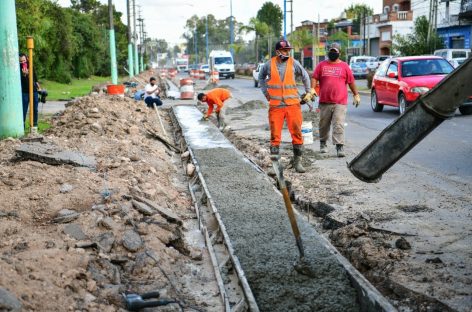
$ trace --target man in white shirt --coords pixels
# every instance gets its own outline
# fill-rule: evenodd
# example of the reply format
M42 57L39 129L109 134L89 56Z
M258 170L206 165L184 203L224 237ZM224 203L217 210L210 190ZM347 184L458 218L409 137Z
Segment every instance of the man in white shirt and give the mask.
M153 108L154 104L157 106L161 106L163 104L161 100L160 101L159 93L160 91L156 83L156 78L152 77L151 77L149 82L150 83L145 86L145 96L144 100L145 102L148 107Z

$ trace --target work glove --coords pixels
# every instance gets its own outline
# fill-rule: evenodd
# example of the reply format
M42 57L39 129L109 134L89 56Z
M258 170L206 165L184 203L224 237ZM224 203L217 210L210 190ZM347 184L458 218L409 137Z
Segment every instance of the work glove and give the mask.
M302 104L304 104L310 102L316 97L318 96L314 88L311 88L309 92L302 95Z
M353 104L356 108L360 105L361 99L359 94L355 94L357 95L354 95L353 100Z
M318 97L318 95L315 89L313 88L310 89L310 94L312 95L312 99L316 97Z
M208 121L209 117L205 115L201 118L201 121Z

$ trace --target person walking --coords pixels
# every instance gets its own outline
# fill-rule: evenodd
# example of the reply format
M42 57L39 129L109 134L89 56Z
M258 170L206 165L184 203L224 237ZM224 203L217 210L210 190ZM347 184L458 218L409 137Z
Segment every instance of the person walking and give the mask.
M148 108L153 108L155 104L156 106L160 106L163 104L159 96L160 91L156 83L156 79L155 77L151 77L148 84L145 87L145 91L144 100Z
M210 91L206 94L200 92L197 97L200 102L206 102L209 107L206 113L201 120L208 120L212 113L215 105L217 106L215 111L217 119L218 127L219 129L223 129L225 127L224 118L223 107L225 101L232 97L231 93L227 89L221 88L215 88Z
M301 106L296 83L296 78L301 77L307 95L302 99L306 102L312 98L316 93L314 89L310 88L310 77L300 63L289 55L292 48L287 40L281 39L275 44L275 51L276 55L266 62L259 73L259 82L261 87L261 91L269 102L269 122L271 134L270 139L270 150L271 158L279 159L282 129L285 119L292 139L292 147L294 156L293 161L293 167L297 173L303 173L306 171L301 162L301 158L303 151L303 139L301 130L301 126L303 119L301 110Z
M23 110L23 121L25 125L26 119L29 106L29 62L27 58L26 54L22 53L19 56L19 61L21 76L22 102ZM39 98L38 93L41 89L36 74L36 70L33 73L33 125L30 125L32 133L37 133L38 129L38 106Z
M332 142L336 145L337 157L345 157L344 145L345 141L344 126L347 109L348 94L346 84L348 85L353 94L354 99L353 103L356 108L360 103L360 96L356 88L354 77L347 63L340 60L340 46L335 43L330 46L328 54L328 60L323 61L318 64L314 72L310 83L314 86L319 85L320 95L319 99L320 115L319 127L320 137L320 153L328 153L327 140L328 140L331 126L332 126Z

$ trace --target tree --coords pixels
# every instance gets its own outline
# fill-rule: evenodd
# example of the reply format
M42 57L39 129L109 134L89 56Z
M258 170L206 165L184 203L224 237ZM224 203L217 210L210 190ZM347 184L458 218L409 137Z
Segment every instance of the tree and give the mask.
M63 8L54 1L48 0L16 0L19 50L26 53L26 36L33 36L35 44L34 54L35 54L36 72L39 78L44 78L66 83L70 82L72 77L85 78L91 75L110 75L110 62L108 44L108 6L93 0L79 0L73 1L73 8ZM121 22L121 13L113 10L115 32L117 59L120 69L126 64L127 52L126 26Z
M257 13L257 18L260 22L264 22L270 27L271 33L277 37L281 36L282 25L283 17L283 13L279 5L275 4L271 2L265 2L262 6Z
M410 56L415 55L431 54L435 49L439 49L443 47L443 43L442 39L438 36L436 32L432 33L428 41L428 36L429 22L425 16L421 16L415 21L413 33L409 34L405 36L399 35L395 35L393 38L393 50L395 54L406 55Z
M301 64L304 65L304 61L303 48L308 45L312 45L314 40L314 38L312 34L307 29L303 29L301 30L297 30L291 33L289 37L289 40L292 45L295 49L300 49L302 50L301 57Z
M182 36L186 41L186 53L191 55L191 59L190 62L195 62L195 44L197 47L198 53L197 62L203 59L206 54L206 25L208 22L208 34L209 48L210 50L217 49L230 49L230 17L220 20L216 20L214 16L210 14L210 15L199 17L195 15L188 19L186 23L186 30ZM233 22L235 33L238 33L240 28L244 26L233 19ZM238 42L239 38L235 38L234 43Z
M264 22L261 22L258 18L252 17L254 18L251 18L248 25L243 26L240 28L240 32L244 32L248 33L251 32L255 32L255 44L254 42L255 49L254 47L255 51L256 62L260 62L259 55L259 49L258 45L259 41L259 38L269 34L270 30L268 25Z
M354 20L353 21L353 32L360 34L360 27L362 22L365 17L370 16L373 14L373 9L365 4L351 4L351 5L343 11L346 13L346 18Z
M328 37L328 40L331 42L336 42L340 44L341 48L341 53L340 57L342 60L346 60L346 53L342 53L344 52L342 50L346 48L348 46L349 40L349 35L345 32L341 30Z
M86 13L90 13L88 12L94 11L99 8L100 4L98 0L71 0L71 8Z

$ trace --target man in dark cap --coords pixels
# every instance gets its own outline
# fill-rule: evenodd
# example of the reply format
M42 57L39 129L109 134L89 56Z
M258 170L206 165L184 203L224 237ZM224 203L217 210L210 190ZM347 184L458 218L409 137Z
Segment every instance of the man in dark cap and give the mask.
M317 93L310 86L310 79L308 74L298 61L291 57L289 53L292 48L287 40L281 39L276 43L275 48L276 56L272 57L262 68L259 73L259 79L261 90L269 102L269 121L271 134L270 141L270 152L272 158L279 158L279 149L281 141L281 134L284 121L285 119L292 138L292 146L294 155L293 162L293 166L296 172L303 173L307 170L301 165L301 158L303 149L303 139L301 131L301 125L303 120L300 101L296 84L296 77L301 77L303 82L306 94L304 99L309 100Z

